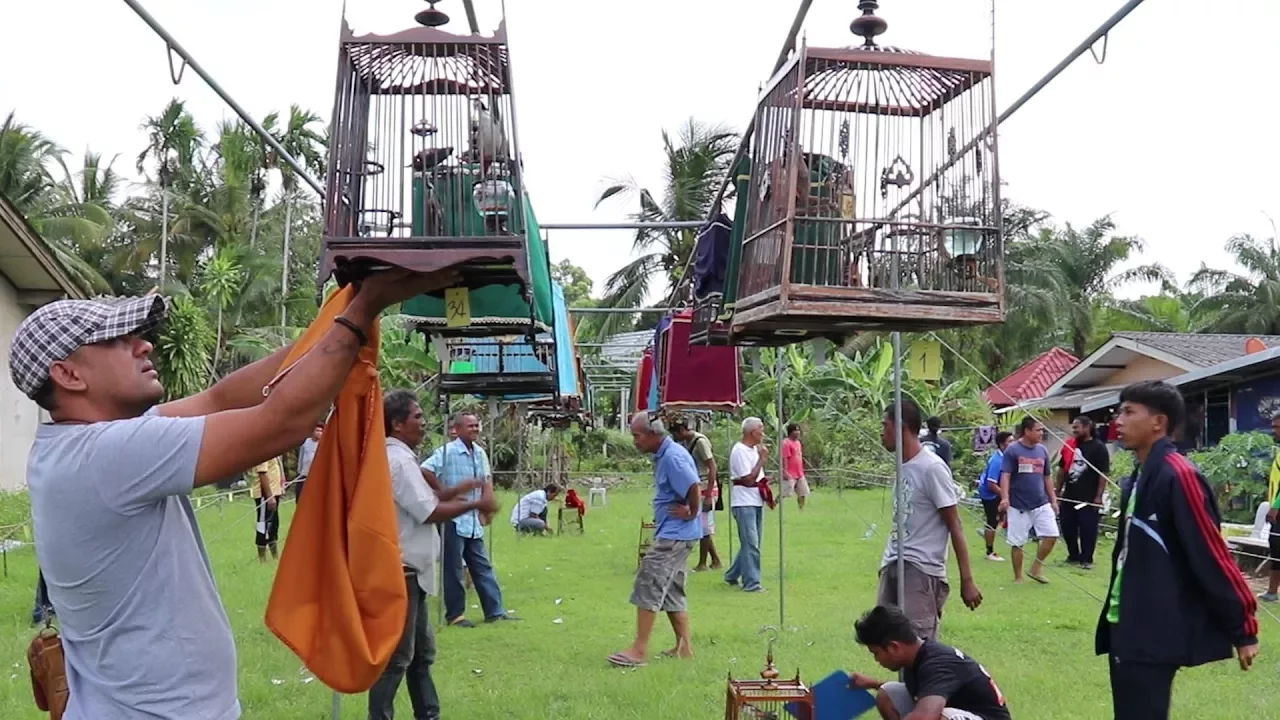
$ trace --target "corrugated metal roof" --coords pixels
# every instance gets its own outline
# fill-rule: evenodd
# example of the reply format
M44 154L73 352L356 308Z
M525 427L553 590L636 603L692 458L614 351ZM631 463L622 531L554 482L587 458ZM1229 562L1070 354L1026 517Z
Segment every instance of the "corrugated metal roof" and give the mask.
M1116 337L1122 337L1183 359L1200 367L1207 367L1245 356L1245 344L1251 338L1257 338L1269 348L1280 347L1280 335L1259 335L1190 333L1146 332L1121 331L1112 334Z
M984 394L987 401L997 407L1003 407L1042 397L1049 388L1078 363L1079 359L1062 348L1055 347L1020 367L986 390Z

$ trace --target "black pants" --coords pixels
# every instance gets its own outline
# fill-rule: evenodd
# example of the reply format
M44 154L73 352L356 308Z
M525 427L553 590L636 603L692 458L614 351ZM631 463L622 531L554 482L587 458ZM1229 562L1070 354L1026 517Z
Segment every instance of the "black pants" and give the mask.
M1068 559L1091 564L1094 560L1094 554L1097 542L1099 523L1099 508L1089 505L1077 510L1075 506L1080 501L1064 500L1060 502L1060 516L1062 536L1068 550Z
M306 479L305 475L296 479L292 484L295 501L299 501L303 492Z
M430 671L436 655L435 640L425 600L426 596L419 584L417 574L406 569L405 576L408 603L405 628L400 642L385 670L368 692L368 720L392 720L394 716L394 701L402 680L408 677L408 690L415 720L437 720L440 716L440 703Z
M275 544L278 538L279 524L279 498L275 498L277 502L275 509L269 509L264 499L258 497L255 501L257 512L257 521L255 527L255 545L260 548Z
M1175 666L1125 662L1113 655L1109 655L1110 678L1113 700L1114 720L1169 720L1170 708L1173 680L1179 668Z

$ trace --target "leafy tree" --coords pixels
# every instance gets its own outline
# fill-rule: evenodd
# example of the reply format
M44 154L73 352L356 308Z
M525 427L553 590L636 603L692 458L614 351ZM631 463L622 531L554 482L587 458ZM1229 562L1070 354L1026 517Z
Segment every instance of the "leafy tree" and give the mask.
M1226 248L1243 272L1212 269L1203 266L1191 278L1188 286L1204 294L1193 306L1193 311L1212 315L1207 327L1217 332L1260 334L1280 334L1280 247L1274 237L1262 241L1247 234L1235 235L1227 241Z
M567 306L573 307L591 301L593 283L586 271L566 258L551 266L551 278L563 288Z
M665 180L661 196L641 187L632 178L617 182L607 188L596 202L596 206L616 196L635 197L639 207L630 216L636 222L704 221L710 213L716 196L729 170L729 165L738 146L738 135L722 127L703 124L691 118L680 129L675 139L664 130L662 136L665 160ZM632 251L640 255L607 279L602 306L633 309L642 305L657 282L673 287L678 283L695 247L697 233L693 230L641 229L636 231ZM623 329L624 316L611 316L602 323L602 332L607 335Z

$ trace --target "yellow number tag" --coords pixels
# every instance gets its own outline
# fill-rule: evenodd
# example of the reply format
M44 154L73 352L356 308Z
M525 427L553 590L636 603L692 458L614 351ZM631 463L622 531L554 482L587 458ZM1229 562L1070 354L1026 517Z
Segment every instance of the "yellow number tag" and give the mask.
M469 290L464 287L459 288L449 288L445 290L446 318L447 327L454 328L468 327L471 323L471 313L469 295Z
M937 341L919 340L911 345L908 358L908 371L914 380L935 381L940 380L942 371L941 346Z
M854 217L855 205L855 198L853 194L846 193L841 195L840 199L841 203L841 217L845 219L851 219Z

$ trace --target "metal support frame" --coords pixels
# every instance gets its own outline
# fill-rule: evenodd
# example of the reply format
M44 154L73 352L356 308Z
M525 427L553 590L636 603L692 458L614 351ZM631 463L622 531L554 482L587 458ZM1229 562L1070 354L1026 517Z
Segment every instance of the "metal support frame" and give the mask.
M325 195L323 186L313 177L300 162L296 159L255 119L236 102L203 68L177 40L136 0L123 0L127 5L156 33L165 41L169 49L179 55L240 118L254 130L302 180L308 184L322 199Z
M783 402L783 348L777 348L775 352L776 418L777 426L776 430L777 444L775 451L777 455L779 487L778 515L779 529L779 579L778 598L779 628L785 628L785 564L784 519L785 494L784 489L786 481L784 453L782 451L782 444L786 436L785 432Z
M545 231L554 230L633 230L650 229L655 230L678 229L699 229L705 225L706 221L665 221L661 222L631 222L609 223L540 223L539 228Z
M608 314L665 313L678 311L682 308L666 307L628 308L592 307L578 307L574 308L567 308L570 313L593 314L591 313Z

